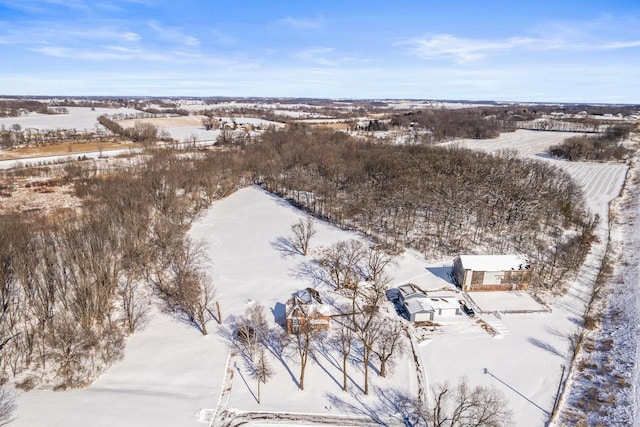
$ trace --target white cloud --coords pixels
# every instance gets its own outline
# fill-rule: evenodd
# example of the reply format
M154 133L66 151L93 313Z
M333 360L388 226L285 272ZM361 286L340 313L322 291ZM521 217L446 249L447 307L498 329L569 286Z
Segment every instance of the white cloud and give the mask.
M115 60L137 60L160 61L168 61L172 59L171 54L150 51L146 51L141 49L133 49L120 46L109 46L99 49L87 49L73 48L61 46L43 46L30 49L30 50L41 53L45 55L60 58L67 58L71 59L104 61Z
M29 12L42 12L46 10L47 5L54 5L66 7L70 9L78 9L86 10L87 8L86 2L82 0L9 0L1 0L0 4L13 9Z
M88 10L89 8L86 1L80 0L44 0L45 3L59 6L63 6L71 9L82 10Z
M602 50L613 50L640 47L640 40L634 40L630 41L620 41L604 43L599 46L594 47Z
M293 17L287 16L279 21L280 23L293 28L298 29L316 29L320 28L324 26L324 19L321 17L315 17L311 18L305 17Z
M426 38L414 39L405 43L411 46L411 51L418 56L425 59L430 59L451 58L461 62L466 62L482 58L487 55L501 51L533 45L537 40L530 38L522 38L516 37L503 40L487 40L460 38L453 35L445 34L441 34Z
M463 38L448 34L440 34L432 36L414 39L398 43L409 47L410 52L421 58L430 60L441 59L452 59L461 63L477 60L485 57L515 50L528 51L537 51L560 50L575 52L584 51L598 51L627 49L640 47L640 40L616 41L604 41L580 40L558 37L551 38L539 37L512 37L504 39L487 40L483 39Z
M323 66L333 67L350 63L355 63L362 64L371 62L371 60L357 55L339 55L334 48L322 47L318 47L316 48L311 48L299 51L295 53L295 57L308 63Z
M187 46L193 47L199 45L201 41L197 38L183 33L180 29L173 27L164 27L159 23L155 21L148 22L148 26L157 32L164 39L176 41Z
M312 63L317 65L330 66L334 66L338 65L341 61L335 59L329 58L335 50L332 48L313 48L300 51L296 54L297 57L307 62Z
M74 45L83 44L92 44L98 41L109 43L137 43L142 39L138 33L122 28L110 26L67 26L45 21L34 21L26 25L18 25L0 21L0 40L5 44L28 46L35 46L53 44L61 45L66 44Z
M124 39L125 40L131 42L136 42L141 40L141 36L139 34L131 32L126 32L122 35Z

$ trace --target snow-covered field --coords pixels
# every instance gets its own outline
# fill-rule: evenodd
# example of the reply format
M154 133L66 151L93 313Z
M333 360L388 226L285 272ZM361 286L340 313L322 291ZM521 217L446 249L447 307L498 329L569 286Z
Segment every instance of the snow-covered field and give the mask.
M495 152L503 150L513 150L524 156L531 156L536 155L541 156L545 156L545 150L551 145L556 145L561 144L563 140L576 135L576 133L568 132L551 132L520 130L514 132L502 133L498 138L492 139L465 139L453 141L445 144L458 145L473 149L479 149L491 152Z
M32 128L42 130L67 129L75 129L79 131L85 130L92 131L99 125L97 119L100 115L107 114L136 114L140 112L134 109L126 108L111 109L107 108L96 108L93 110L89 107L66 107L70 114L48 115L41 114L18 117L0 118L0 126L3 125L8 129L15 124L20 125L23 129Z
M196 141L203 142L207 141L211 142L215 142L220 133L220 130L207 130L201 126L194 126L192 127L169 127L162 129L169 133L172 138L180 142L183 142L195 138Z
M201 124L202 120L205 116L192 116L167 117L136 119L130 119L118 121L120 125L126 128L131 128L137 123L149 123L168 133L170 137L177 141L182 142L195 137L196 141L204 142L207 141L215 141L221 131L216 129L208 130ZM270 126L283 127L282 123L275 122L253 117L219 117L220 121L230 123L235 122L238 127L238 133L245 125L260 126Z
M372 370L373 394L365 399L361 394L362 370L356 365L351 365L351 394L340 390L341 374L330 354L309 362L304 391L297 391L298 366L295 358L271 359L277 375L262 387L262 404L255 400L255 381L250 379L237 356L228 364L234 378L227 378L228 344L214 323L210 324L210 336L204 337L188 326L156 311L144 330L129 339L124 358L112 366L87 389L67 392L38 391L19 394L16 426L65 426L104 425L203 426L212 415L223 410L303 412L329 416L340 414L387 416L389 425L400 425L402 420L397 407L398 396L417 393L417 375L410 356L405 356L389 379L380 379ZM418 347L429 385L445 382L454 384L464 375L471 384L494 386L505 394L517 426L543 426L549 418L563 366L568 364L569 335L578 328L605 243L605 222L596 230L602 241L596 243L568 293L551 304L552 312L522 315L477 315L498 333L493 338L475 320L462 316L443 323L443 327L435 332L423 331L427 339ZM295 291L315 284L307 269L309 257L284 254L277 246L278 238L289 236L291 225L304 215L284 201L253 187L241 190L212 206L192 228L190 236L207 241L211 274L217 287L224 321L241 313L255 301L264 305L269 315ZM519 146L521 154L554 162L571 173L583 187L588 204L593 211L607 216L607 202L618 195L626 173L625 165L559 162L539 156L546 145L558 143L558 133L519 131L495 140L461 142L466 146L494 151ZM450 286L446 275L452 260L429 263L413 252L407 251L390 271L394 286L412 282L426 289L435 289ZM312 251L337 241L359 236L324 223L318 223L318 233L312 241ZM529 142L522 144L516 135Z
M86 389L66 392L40 391L21 393L17 400L18 405L16 426L84 426L88 423L99 426L179 426L200 425L217 408L227 361L227 342L214 323L210 323L210 336L203 337L194 329L157 311L143 330L129 339L124 359L116 363ZM191 230L191 236L207 242L211 273L218 289L223 320L242 313L251 302L263 303L269 316L278 304L283 304L294 291L314 285L314 279L304 273L308 259L299 255L285 256L277 246L277 239L290 235L290 225L305 215L287 203L252 186L242 190L212 206ZM231 365L234 375L230 390L220 407L241 411L277 411L315 413L330 416L344 414L390 417L391 425L402 422L392 406L398 395L415 395L417 391L417 376L411 357L405 356L388 379L379 379L373 369L370 374L373 391L366 399L360 390L363 381L361 367L350 365L351 393L341 392L341 374L331 355L319 355L308 364L304 391L297 391L296 379L300 371L295 357L271 361L277 375L262 387L262 405L255 401L255 382L249 378L239 357ZM436 289L449 285L440 275L442 263L429 265L416 253L406 252L391 270L396 285L411 281L424 287ZM318 233L312 241L312 250L345 239L362 237L324 223L318 223Z
M199 409L215 406L222 382L227 351L216 336L202 337L199 332L166 315L155 313L142 332L136 334L128 340L125 357L110 368L89 387L81 390L59 392L49 391L34 391L18 394L16 420L10 425L28 427L45 426L49 427L114 426L205 426L199 420Z
M194 226L191 232L192 236L205 238L209 245L208 252L212 260L211 273L218 288L224 315L241 314L247 306L255 301L265 305L270 313L287 300L294 291L312 286L322 289L307 272L310 259L299 255L287 256L276 247L277 239L290 235L290 226L302 216L299 211L280 199L255 188L246 188L211 208L203 219ZM277 373L274 379L263 386L262 404L258 404L252 393L256 392L254 384L241 369L236 369L228 404L229 408L244 411L269 411L300 412L333 415L347 412L368 414L374 407L380 417L395 415L384 398L395 393L415 394L417 385L415 368L409 356L399 363L392 378L382 381L371 373L375 391L369 398L364 398L359 390L362 385L362 370L357 366L351 366L352 389L356 397L341 391L341 374L333 357L319 354L307 369L304 392L298 391L296 381L299 371L295 358L281 362L273 359L272 364ZM398 284L411 280L427 288L439 288L448 283L427 269L428 264L413 253L405 253L391 272ZM325 223L318 223L318 234L312 242L312 250L351 238L361 238L356 234L344 231Z

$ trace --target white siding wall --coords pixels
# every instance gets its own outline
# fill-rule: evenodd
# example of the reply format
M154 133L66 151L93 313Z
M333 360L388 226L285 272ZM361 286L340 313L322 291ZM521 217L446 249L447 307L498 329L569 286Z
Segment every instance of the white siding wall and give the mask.
M505 273L502 271L488 271L484 273L484 275L483 284L490 285L496 284L500 284L503 278Z
M432 313L428 312L424 312L426 313L415 313L414 317L414 321L417 322L433 321Z
M472 275L472 271L470 270L465 270L464 284L463 288L469 288L471 284Z
M454 316L457 314L458 310L457 308L440 308L436 310L436 314L439 316Z

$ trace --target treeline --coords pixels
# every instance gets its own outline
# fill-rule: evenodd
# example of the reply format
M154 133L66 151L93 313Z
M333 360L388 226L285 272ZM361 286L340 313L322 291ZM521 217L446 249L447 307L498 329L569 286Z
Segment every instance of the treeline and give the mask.
M581 190L566 173L544 163L522 159L510 154L496 155L456 148L445 148L430 146L392 146L357 142L345 134L296 126L281 130L270 130L262 136L261 143L247 147L248 170L252 172L254 181L270 191L288 198L319 216L345 227L358 229L389 245L397 247L408 246L416 248L431 256L480 251L491 253L521 252L530 255L534 268L534 284L559 291L558 285L566 274L579 267L590 246L595 219L589 217L585 209Z
M550 146L546 152L553 157L562 158L572 161L597 161L626 160L633 152L633 150L622 145L622 141L628 139L634 127L634 125L616 125L608 127L603 134L591 136L584 135L567 138L559 145Z
M105 134L99 134L91 132L79 131L75 129L34 129L36 128L23 129L18 125L9 130L0 130L0 148L11 149L20 146L36 146L45 144L70 142L71 143L85 141L103 141L112 137Z
M105 115L103 115L98 117L98 122L114 134L137 143L149 143L154 142L160 139L167 140L172 139L167 135L160 134L157 127L149 123L137 122L130 128L125 128Z
M402 114L395 114L390 121L392 126L406 128L410 126L426 129L431 132L433 141L441 141L464 138L483 139L496 138L503 132L515 131L513 122L497 116L504 112L499 109L488 110L483 108L470 108L468 109L429 109L406 112Z
M176 108L158 108L148 107L141 110L147 113L152 114L156 117L161 116L188 116L191 114L188 110Z
M268 108L246 107L226 107L211 108L207 108L200 111L198 113L209 118L220 117L230 117L232 120L237 117L240 122L242 117L255 117L269 121L287 123L292 119L284 114L280 114L273 110Z
M199 212L217 198L225 196L237 187L237 174L230 180L227 172L237 163L234 153L218 153L214 156L180 156L163 150L150 153L146 159L122 173L109 176L97 176L79 171L67 177L75 182L77 194L83 198L85 205L81 213L69 213L61 217L49 218L21 213L3 215L0 221L0 379L12 378L16 386L26 389L42 385L63 388L86 384L114 360L121 356L125 337L143 324L152 294L160 297L168 311L192 324L205 334L215 296L214 288L204 272L204 254L202 246L186 237L186 231Z
M54 106L50 106L49 104L38 101L22 99L17 99L15 100L0 100L0 117L19 117L28 113L29 112L34 112L42 114L68 114L68 109L64 107Z
M566 119L562 120L554 119L538 119L530 121L520 121L516 122L516 128L521 129L540 131L580 132L596 133L600 131L602 127L602 122L594 119Z

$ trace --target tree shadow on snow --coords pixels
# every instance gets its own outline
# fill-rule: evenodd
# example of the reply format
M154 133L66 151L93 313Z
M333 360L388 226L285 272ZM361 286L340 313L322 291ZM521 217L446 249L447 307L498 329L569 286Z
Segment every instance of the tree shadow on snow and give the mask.
M282 257L285 258L296 255L303 255L296 245L289 239L282 237L278 237L274 242L270 242L271 246L276 250L280 252Z
M415 404L415 398L403 390L392 388L373 387L372 392L369 396L365 396L360 393L350 395L356 402L347 401L343 396L332 394L326 395L330 402L342 411L358 415L368 416L377 424L385 426L396 426L400 425L409 426L415 425Z
M161 306L161 311L176 320L183 324L196 329L199 333L203 334L203 329L195 319L187 314L185 311L179 308L172 308L169 304L165 303Z
M300 384L297 377L292 371L285 359L286 355L284 350L287 344L288 337L285 331L280 331L271 329L266 337L263 345L282 365L287 371L295 385L299 388Z
M291 370L285 358L285 348L288 343L288 336L285 330L282 330L269 328L268 332L266 333L261 341L261 345L277 360L281 363L290 376L295 385L299 388L299 383L298 379ZM218 328L217 334L226 341L230 350L237 352L247 366L251 366L252 354L249 352L251 348L240 345L238 340L236 326L236 317L232 315L228 317L229 324ZM237 364L234 366L237 368Z
M584 325L584 322L582 318L578 317L572 317L574 316L570 317L569 316L568 320L578 326L581 327Z
M342 360L337 360L333 353L334 352L341 355L341 350L336 342L329 340L321 340L321 341L314 343L314 351L324 358L327 362L341 373L343 373ZM347 380L363 394L364 390L347 372ZM336 379L320 364L320 363L316 356L314 359L316 362L336 382L340 389L342 389L342 384ZM354 360L350 356L346 359L348 364L347 371L348 371L354 368Z
M315 363L318 366L325 372L328 377L332 379L335 384L340 388L342 388L342 384L335 377L321 362L314 352L313 351L310 355L311 358Z
M546 418L550 415L550 411L548 411L540 406L532 400L523 394L518 390L491 372L487 368L483 368L484 373L490 376L511 390L531 404L535 407L542 411Z
M319 266L314 262L310 262L306 261L297 265L295 269L290 270L290 274L297 279L304 280L311 280L314 286L321 284L325 284L333 287L332 283L328 278L325 271Z
M528 342L537 347L547 351L551 353L560 357L564 358L567 356L566 355L548 343L538 339L536 338L531 337L527 338Z
M237 371L244 383L248 390L256 401L258 403L260 403L257 397L254 393L252 389L243 375L241 367L234 363L234 367Z

